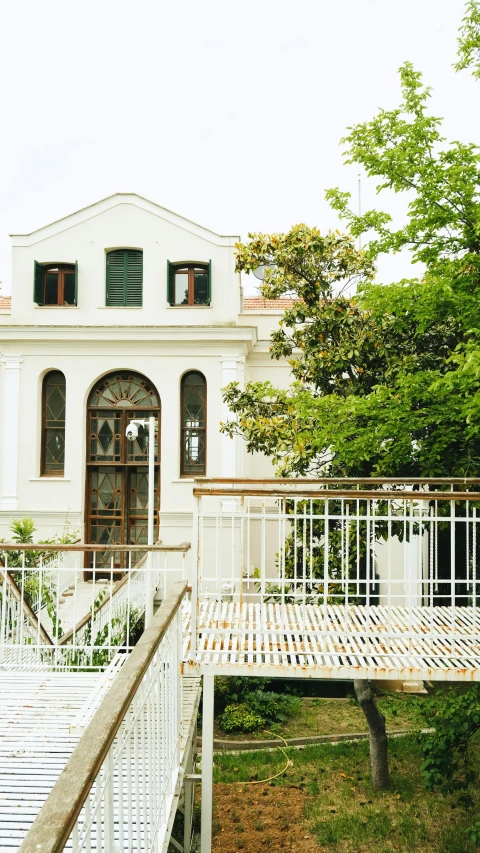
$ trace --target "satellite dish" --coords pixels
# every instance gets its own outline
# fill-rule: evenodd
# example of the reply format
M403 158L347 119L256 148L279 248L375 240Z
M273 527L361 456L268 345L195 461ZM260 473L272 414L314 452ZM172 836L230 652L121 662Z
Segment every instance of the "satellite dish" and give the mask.
M256 268L253 272L254 276L259 280L263 281L265 276L265 272L269 269L275 268L276 264L272 263L268 264L263 264Z

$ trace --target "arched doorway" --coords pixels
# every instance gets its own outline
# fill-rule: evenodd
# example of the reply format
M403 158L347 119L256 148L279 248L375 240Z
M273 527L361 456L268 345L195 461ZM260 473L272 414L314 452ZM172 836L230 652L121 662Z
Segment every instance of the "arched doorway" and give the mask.
M157 390L147 378L136 372L123 370L105 375L93 388L88 398L87 417L86 541L93 544L147 544L148 494L148 430L140 430L136 441L128 441L125 434L128 422L135 418L157 417L159 426L155 451L155 533L158 529L159 490L160 400ZM114 566L120 569L128 565L128 557L115 551ZM96 554L96 566L111 565L111 553Z

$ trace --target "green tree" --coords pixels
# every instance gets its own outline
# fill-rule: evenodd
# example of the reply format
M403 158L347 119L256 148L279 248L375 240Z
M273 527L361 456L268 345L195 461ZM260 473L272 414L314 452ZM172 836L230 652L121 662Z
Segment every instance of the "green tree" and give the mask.
M466 69L470 69L474 77L480 79L480 3L476 0L470 0L466 5L466 14L462 22L458 43L458 61L453 68L458 71Z
M235 384L225 390L225 399L238 418L222 426L225 432L244 436L249 451L260 450L273 458L281 475L327 471L333 475L436 476L478 474L480 458L480 442L477 425L480 412L480 173L479 150L473 145L456 142L447 144L440 133L440 119L427 114L430 90L423 86L420 75L408 63L400 69L402 100L398 110L382 110L372 121L354 126L344 141L347 162L362 166L369 177L376 179L379 195L387 190L409 194L407 222L395 229L388 211L370 210L359 217L350 208L350 195L335 188L326 192L331 204L350 229L348 236L330 232L324 237L317 230L300 224L286 234L252 234L248 243L237 246L237 269L249 271L264 263L268 265L261 293L269 299L289 294L295 299L272 338L271 357L289 359L295 381L288 390L278 390L269 383L249 383L243 391ZM425 265L423 277L385 286L374 282L374 265L378 255L408 248L414 261ZM362 253L355 248L354 239L363 234L369 239ZM352 283L357 285L356 295L347 295Z
M377 194L405 193L408 201L407 216L402 226L395 226L387 210L372 209L359 216L351 208L351 195L336 188L327 191L327 199L348 228L348 235L297 225L286 234L249 234L249 243L237 245L237 270L248 272L266 264L262 294L269 299L289 294L294 299L272 337L271 357L288 359L295 382L286 390L276 388L270 382L248 383L243 391L236 382L224 389L224 399L237 417L221 426L226 434L243 436L250 452L261 451L273 459L281 476L310 473L359 476L478 476L480 465L480 156L477 146L456 141L448 143L441 134L441 119L428 113L430 90L409 62L400 68L401 102L397 109L380 111L371 121L353 126L344 140L346 162L362 167L368 177L376 181ZM384 719L377 709L368 682L355 682L356 693L369 724L373 783L384 788L389 782ZM408 250L413 262L424 268L420 277L382 287L373 280L378 256ZM479 42L480 4L470 1L460 34L458 70L468 67L480 77ZM355 249L356 237L364 237L365 250Z

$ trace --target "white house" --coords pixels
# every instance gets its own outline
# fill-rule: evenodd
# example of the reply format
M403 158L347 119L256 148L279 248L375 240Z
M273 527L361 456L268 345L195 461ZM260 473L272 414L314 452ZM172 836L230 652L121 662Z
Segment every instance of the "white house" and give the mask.
M27 235L13 235L13 282L11 308L5 298L0 306L1 400L0 439L1 478L0 535L8 539L11 518L32 516L41 537L62 531L66 523L89 542L138 543L146 541L147 492L145 436L130 444L124 437L129 418L154 414L159 418L156 495L160 538L167 545L191 538L192 477L272 476L269 460L247 455L241 441L220 436L219 423L228 416L221 399L221 388L231 381L270 379L279 387L289 383L288 365L269 359L269 334L281 316L284 302L269 303L260 298L242 299L240 277L235 271L234 247L237 237L218 235L135 194L116 194Z

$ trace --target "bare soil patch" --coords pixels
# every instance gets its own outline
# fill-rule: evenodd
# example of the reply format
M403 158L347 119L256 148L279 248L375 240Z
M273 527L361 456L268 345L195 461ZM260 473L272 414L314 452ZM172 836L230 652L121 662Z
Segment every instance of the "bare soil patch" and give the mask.
M248 786L225 784L215 784L214 789L215 817L213 827L214 834L213 845L213 853L233 853L239 849L247 853L277 853L277 851L293 850L305 853L318 852L319 848L316 837L309 832L305 825L304 811L308 797L305 792L294 787L285 786L281 787L268 785Z
M446 795L426 791L422 782L420 768L422 757L414 736L390 740L391 789L385 792L373 792L371 785L367 742L307 746L302 750L284 749L290 764L285 768L286 755L279 750L216 754L214 765L214 786L213 853L264 853L394 853L476 853L477 847L470 841L469 830L480 807L480 791L473 791L474 803L467 809L456 794ZM480 769L480 747L472 750L472 762L476 769Z

